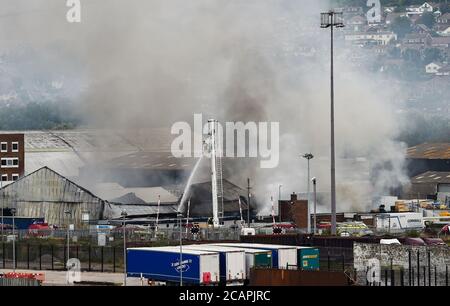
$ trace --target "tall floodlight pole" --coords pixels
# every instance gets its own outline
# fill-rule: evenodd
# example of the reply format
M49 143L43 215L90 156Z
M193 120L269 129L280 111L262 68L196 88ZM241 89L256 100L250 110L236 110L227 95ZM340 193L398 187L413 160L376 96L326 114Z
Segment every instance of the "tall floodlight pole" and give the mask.
M15 273L16 265L16 258L15 239L15 218L16 210L15 208L11 208L12 220L12 225L13 243L13 270Z
M70 218L72 214L70 210L67 210L63 212L66 214L67 218L67 260L66 264L67 272L69 272L69 267L68 263L70 258L70 222ZM67 278L67 283L69 283L69 278Z
M126 240L126 221L127 213L125 209L123 210L122 210L121 214L123 221L122 225L123 229L123 252L124 270L124 286L126 286L127 276L127 267Z
M309 153L303 155L304 158L307 159L307 219L308 217L307 224L307 233L310 233L311 231L311 225L310 218L311 220L310 213L310 169L310 160L314 157L313 154Z
M334 49L334 27L339 28L344 27L343 21L342 12L328 11L330 12L321 13L321 28L330 28L331 32L331 64L330 83L331 113L330 111L331 131L331 222L332 220L331 233L332 235L336 235L336 197L335 174L335 150L334 127Z

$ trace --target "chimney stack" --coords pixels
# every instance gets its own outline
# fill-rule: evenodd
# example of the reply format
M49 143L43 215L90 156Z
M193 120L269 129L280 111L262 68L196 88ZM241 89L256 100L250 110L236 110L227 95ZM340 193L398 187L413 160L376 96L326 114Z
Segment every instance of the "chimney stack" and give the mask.
M291 195L291 201L293 202L297 201L297 195L294 191Z

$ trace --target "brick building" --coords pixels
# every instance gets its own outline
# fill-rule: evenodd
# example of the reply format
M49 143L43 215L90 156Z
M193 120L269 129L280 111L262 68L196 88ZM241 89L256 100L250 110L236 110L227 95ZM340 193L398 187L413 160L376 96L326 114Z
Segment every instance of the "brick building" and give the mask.
M20 177L24 175L25 165L25 157L24 138L24 134L0 134L0 176L2 182L9 182L17 180Z
M307 229L307 200L298 200L297 194L293 193L290 200L284 201L279 201L279 211L280 219L284 222L294 222L298 228L302 228Z

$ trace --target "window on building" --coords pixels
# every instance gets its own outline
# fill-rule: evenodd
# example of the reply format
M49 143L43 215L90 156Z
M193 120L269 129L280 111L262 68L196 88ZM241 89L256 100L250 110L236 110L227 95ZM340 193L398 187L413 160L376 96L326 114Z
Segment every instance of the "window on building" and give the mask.
M3 174L1 177L1 181L8 181L8 175L7 174Z
M19 174L12 174L12 180L15 181L19 178Z
M7 142L1 142L1 152L7 152L8 150Z
M17 142L12 142L12 152L18 152L19 150L19 143Z
M2 158L1 161L1 167L4 168L18 168L19 166L19 159L17 158Z

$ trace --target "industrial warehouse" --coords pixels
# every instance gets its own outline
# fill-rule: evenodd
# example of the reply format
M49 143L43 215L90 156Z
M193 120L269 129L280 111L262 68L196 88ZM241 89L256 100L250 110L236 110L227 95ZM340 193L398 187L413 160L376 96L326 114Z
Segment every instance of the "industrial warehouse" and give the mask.
M402 192L407 195L417 193L418 197L385 196L377 199L371 211L337 211L337 237L328 237L331 224L331 214L318 209L301 194L292 193L289 200L271 200L272 211L265 215L257 211L258 203L254 200L252 209L248 209L248 191L234 184L224 177L224 171L213 172L209 181L207 176L209 165L206 159L195 168L195 162L176 161L183 166L172 165L167 171L162 161L169 153L157 152L123 153L101 163L98 169L109 168L101 175L85 177L90 168L82 163L65 163L54 149L35 151L37 132L24 134L24 158L19 162L25 169L23 175L12 181L5 181L1 190L3 237L11 237L13 227L19 236L17 244L28 243L27 254L17 254L18 258L28 258L26 263L10 256L11 241L5 243L2 260L5 268L11 265L30 267L30 254L29 239L50 239L55 241L51 247L39 247L39 267L50 266L56 270L61 269L67 255L64 242L69 236L71 241L70 251L79 255L89 251L89 260L80 264L89 272L100 261L102 271L115 271L126 267L128 281L146 279L146 285L176 284L181 281L186 285L266 285L268 269L272 269L271 284L282 284L275 271L285 269L299 274L293 278L291 285L306 284L305 279L314 284L343 285L365 285L363 247L368 248L379 245L383 248L405 248L406 252L432 251L431 264L422 263L428 270L437 269L435 284L444 283L447 273L442 267L448 266L448 249L445 244L450 216L448 205L450 196L446 189L448 172L427 171L411 178L411 183ZM83 147L76 147L86 135L96 135L97 130L67 133L63 132L40 133L39 139L57 136L57 140L72 159L83 155ZM46 166L36 169L26 166L31 159L33 166L48 162L48 154L53 154L50 165L71 176L67 177ZM129 239L125 266L118 246L125 238ZM136 159L145 159L146 170L141 169L139 175L132 175L138 169ZM105 262L104 254L98 254L99 250L109 252L114 251L113 262ZM183 266L164 270L164 262L170 268L182 256ZM410 263L400 263L408 270L417 260L412 259ZM295 255L284 255L284 248L292 248ZM410 275L401 282L416 281L416 276ZM231 259L235 254L243 254L241 259ZM206 265L213 270L195 270ZM423 232L422 239L410 234ZM115 177L129 177L125 183ZM229 270L237 271L232 275L222 274ZM431 238L435 232L443 239ZM422 275L429 270L414 272ZM154 262L152 255L161 258ZM235 265L226 267L223 262ZM111 165L119 165L114 171ZM216 217L219 225L213 225ZM389 273L401 273L389 269ZM312 228L309 236L308 225Z
M128 3L118 0L68 1L50 4L47 0L2 2L0 62L0 287L119 287L140 287L153 297L169 290L166 300L214 302L233 292L246 301L277 302L269 297L279 287L318 286L355 288L368 287L449 287L450 254L450 137L449 116L450 6L447 2L334 0L232 1L133 0Z

